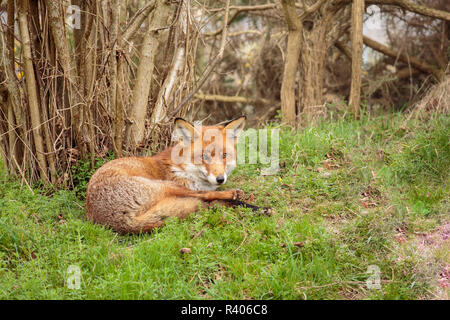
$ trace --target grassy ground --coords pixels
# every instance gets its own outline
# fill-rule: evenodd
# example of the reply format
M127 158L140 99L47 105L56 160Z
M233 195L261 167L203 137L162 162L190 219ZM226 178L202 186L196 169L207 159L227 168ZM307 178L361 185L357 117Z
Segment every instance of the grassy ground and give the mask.
M450 118L438 117L428 121L407 120L399 114L357 121L343 120L319 124L294 133L283 128L280 138L280 157L282 168L277 176L260 176L261 165L244 165L235 170L227 186L243 189L255 204L274 207L275 213L271 217L259 216L244 209L214 208L200 212L183 221L171 221L164 227L149 234L134 236L122 236L86 221L83 203L73 192L61 191L48 197L37 189L33 193L2 173L0 191L0 298L21 299L25 298L72 299L309 299L448 299L450 283L450 221L449 214ZM66 284L72 277L71 264L81 269L81 289L69 289ZM372 279L370 270L380 270L381 289L368 288L365 281ZM77 175L80 180L90 173L80 165ZM192 249L189 255L178 251L184 247ZM77 194L83 196L81 183Z

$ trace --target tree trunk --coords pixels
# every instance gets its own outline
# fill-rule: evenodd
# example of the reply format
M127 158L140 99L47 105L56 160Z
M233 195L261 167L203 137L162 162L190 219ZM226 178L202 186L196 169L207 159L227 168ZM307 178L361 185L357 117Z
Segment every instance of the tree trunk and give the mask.
M86 150L85 141L88 140L82 137L88 133L83 132L82 128L84 120L83 117L82 99L79 90L76 85L76 66L74 62L71 58L69 47L66 38L65 26L61 8L62 5L61 0L46 0L47 10L49 17L50 32L51 31L58 56L59 61L63 70L65 82L67 86L67 91L65 91L69 104L71 127L73 128L76 144L81 152L82 156L86 155Z
M117 54L117 77L116 98L115 104L116 108L115 113L115 141L114 141L116 157L122 157L123 141L124 115L125 106L124 100L125 96L126 76L126 64L123 50L119 50ZM121 37L120 35L118 41L118 46L121 47L122 46Z
M179 79L179 77L184 65L186 56L185 48L186 34L186 26L188 17L186 3L182 3L178 20L179 25L178 30L178 38L176 41L176 46L170 67L170 69L159 91L157 100L153 109L150 121L152 127L158 124L160 124L167 114L169 110L167 108L170 104L174 93L176 88L176 84Z
M156 6L155 11L147 21L148 25L148 30L144 37L140 55L140 60L133 92L132 108L130 114L131 124L129 141L131 149L135 149L138 144L141 143L144 137L145 125L145 118L147 114L148 102L151 84L153 80L154 62L155 56L158 48L159 40L158 42L159 34L158 29L168 24L169 7L164 0L158 0Z
M5 158L4 160L8 160L7 165L9 161L9 165L6 167L12 168L16 167L15 166L15 161L19 161L18 150L16 143L19 140L16 138L15 125L15 121L13 109L12 105L12 101L9 97L7 103L7 108L8 140L9 159ZM3 114L3 110L0 110L2 112ZM6 141L6 136L5 139Z
M109 59L110 83L110 112L117 115L117 94L118 86L117 82L118 66L117 58L118 54L118 43L119 29L120 9L119 0L112 0L111 11L112 9L110 32L110 40L112 46ZM114 153L116 157L121 157L121 147L117 145L117 136L118 126L121 126L117 122L117 117L113 122L113 143Z
M9 169L11 170L16 167L15 163L21 163L20 152L23 152L23 146L20 140L16 136L20 133L22 139L25 139L23 118L22 111L19 102L19 91L16 80L14 62L15 64L14 43L14 21L15 7L14 0L8 0L7 7L7 19L6 46L5 50L7 55L2 58L4 59L5 75L7 85L11 90L6 103L7 108L8 130L9 150L11 157L15 158L16 161L9 159ZM17 124L18 130L13 128ZM26 140L21 140L24 144ZM15 92L15 95L10 93ZM7 161L6 157L4 160Z
M306 118L308 122L323 111L323 85L327 47L325 39L328 28L328 24L324 18L313 20L314 26L310 31L304 31L303 48L301 55L301 67L299 91L299 113L301 112L306 115Z
M24 63L24 71L28 100L30 111L31 122L36 152L36 156L41 179L45 185L49 182L47 171L47 165L45 156L45 152L41 130L40 107L39 109L38 98L36 87L36 81L35 77L31 51L31 44L28 26L28 0L22 0L20 4L18 15L20 34L22 42L23 57Z
M288 40L286 58L285 60L283 78L281 88L281 104L282 122L288 125L295 127L296 123L295 88L295 81L298 68L298 63L300 52L302 45L302 23L297 15L294 0L283 0L281 1L288 29Z
M352 62L351 85L349 104L353 111L355 119L359 119L360 109L361 86L362 68L362 60L363 38L363 18L365 7L364 0L354 0L352 4L352 29L351 33L352 53Z

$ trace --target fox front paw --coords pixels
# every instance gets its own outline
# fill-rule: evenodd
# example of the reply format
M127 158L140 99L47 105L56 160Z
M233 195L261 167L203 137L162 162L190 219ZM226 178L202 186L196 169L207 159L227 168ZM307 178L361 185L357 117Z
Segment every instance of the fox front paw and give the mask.
M244 198L245 194L242 190L238 189L234 189L232 190L233 194L233 200L239 200Z

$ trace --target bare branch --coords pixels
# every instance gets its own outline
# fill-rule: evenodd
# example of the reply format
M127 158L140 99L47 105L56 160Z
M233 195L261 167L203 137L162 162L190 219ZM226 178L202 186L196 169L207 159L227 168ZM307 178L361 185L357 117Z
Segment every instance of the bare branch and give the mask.
M239 13L246 12L261 11L268 10L277 9L277 4L263 4L265 5L243 6L230 6L229 10L236 10L228 21L227 26L231 24L238 15ZM309 7L304 10L299 17L299 19L303 19L309 15L317 11L327 0L319 0ZM215 36L219 34L223 31L223 27L213 32L206 32L202 34L208 37ZM217 12L225 10L225 8L218 9L211 9L210 12ZM295 4L295 8L300 8L304 9L304 7L299 4ZM295 13L295 9L292 11Z
M191 93L187 95L167 118L172 118L187 102L191 100L194 95L199 91L209 77L212 72L216 66L222 59L225 47L226 40L227 36L227 32L229 9L230 0L227 0L225 14L223 31L222 32L221 43L218 54L205 72L203 78L199 82L197 86Z
M269 4L258 5L238 6L229 6L228 10L236 10L240 12L245 11L257 11L275 9L277 4L273 3L269 3ZM220 12L228 9L225 7L221 8L215 8L208 10L211 12Z
M345 44L341 41L337 40L334 45L351 61L352 58L352 54L350 48Z
M409 11L422 15L443 20L450 21L450 13L448 12L432 8L422 5L416 3L409 0L370 0L366 1L366 5L388 5L397 6ZM335 0L334 4L350 3L352 0Z
M155 9L156 5L156 1L154 0L148 4L144 7L137 11L136 13L130 21L130 22L122 33L124 42L128 42L135 33L140 27L145 20L154 9Z
M215 95L211 95L200 93L198 93L193 96L197 99L207 101L223 102L228 103L235 103L256 104L270 104L270 101L266 99L260 98L250 98L238 96L231 96Z
M398 59L404 62L425 73L431 74L435 76L440 79L442 75L440 71L436 67L432 66L425 62L417 58L408 55L403 53L400 53L380 43L365 36L363 36L363 41L365 45L388 56Z

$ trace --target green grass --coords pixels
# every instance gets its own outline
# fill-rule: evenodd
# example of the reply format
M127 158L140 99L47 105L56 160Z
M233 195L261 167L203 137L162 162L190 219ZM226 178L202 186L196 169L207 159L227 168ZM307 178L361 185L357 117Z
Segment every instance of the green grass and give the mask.
M38 189L32 191L0 171L0 298L5 299L408 299L448 297L448 289L439 287L436 282L442 269L450 263L448 241L435 246L425 254L417 248L417 237L422 234L431 234L449 220L450 121L448 117L436 117L427 122L408 120L400 114L373 118L365 117L359 121L344 119L316 124L294 133L283 128L280 135L280 161L282 168L276 176L260 176L261 165L242 165L236 169L226 187L243 189L257 205L274 207L275 214L270 217L261 216L241 208L232 209L219 207L204 210L183 221L172 220L164 227L149 234L125 236L86 221L82 198L90 171L82 162L75 171L79 187L73 191L60 191L48 197ZM71 276L67 270L73 264L81 269L81 289L69 289L65 283ZM366 287L370 265L380 268L381 290ZM182 254L178 251L185 246L191 249L191 254Z

